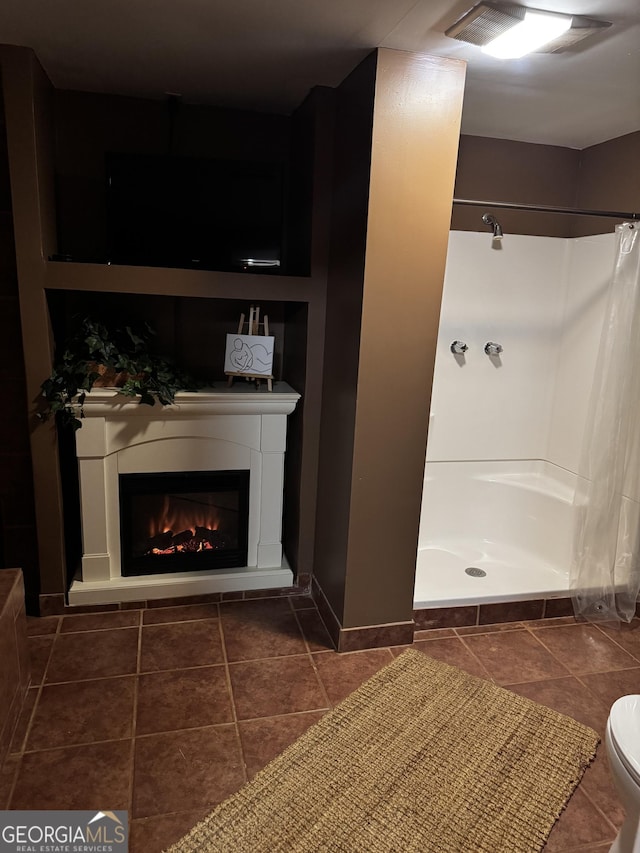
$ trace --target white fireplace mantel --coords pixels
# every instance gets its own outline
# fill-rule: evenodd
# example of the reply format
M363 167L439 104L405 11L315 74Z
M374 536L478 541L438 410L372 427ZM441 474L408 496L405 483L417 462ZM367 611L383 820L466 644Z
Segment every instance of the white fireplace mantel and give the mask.
M83 426L76 434L76 450L79 468L83 551L81 576L74 580L69 593L70 604L99 604L252 589L291 586L294 579L281 549L282 503L287 416L293 412L300 395L284 383L275 383L273 392L239 382L233 386L207 391L177 393L174 406L145 406L110 389L94 389L85 400ZM119 487L119 474L219 470L249 470L249 519L247 567L129 577L121 575Z

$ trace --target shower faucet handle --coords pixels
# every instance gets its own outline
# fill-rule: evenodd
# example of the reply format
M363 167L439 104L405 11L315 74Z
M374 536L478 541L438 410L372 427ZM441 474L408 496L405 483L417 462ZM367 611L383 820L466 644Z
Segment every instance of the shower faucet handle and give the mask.
M484 347L484 351L487 355L492 356L499 356L503 352L503 348L501 344L493 342L487 342Z
M468 349L468 345L462 341L456 340L450 344L450 349L453 354L464 354Z

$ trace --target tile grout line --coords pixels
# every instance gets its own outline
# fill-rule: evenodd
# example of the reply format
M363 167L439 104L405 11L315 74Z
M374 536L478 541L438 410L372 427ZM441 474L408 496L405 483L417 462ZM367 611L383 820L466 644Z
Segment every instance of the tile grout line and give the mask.
M76 684L83 684L87 682L93 682L110 680L135 677L137 674L137 668L136 671L117 673L113 675L108 675L74 679L65 681L52 681L42 686L62 686ZM190 667L190 669L200 668L202 667ZM160 672L169 671L171 670L160 670Z
M229 667L252 663L259 663L277 660L284 660L295 657L299 658L307 655L306 650L285 655L272 655L264 657L243 659L235 661L229 661ZM187 670L189 671L224 666L224 662L217 663L207 663L184 667L174 666L164 669L142 670L139 675L150 675ZM88 681L100 681L135 676L136 672L123 672L118 674L56 682L48 682L46 686L55 686L84 683ZM336 653L334 649L328 649L310 653L312 655ZM362 654L376 649L368 648L342 654ZM389 648L387 647L375 647L379 648Z
M485 626L481 625L473 626L459 626L452 629L455 636L462 638L467 637L484 636L488 634L504 635L522 630L526 626L521 622L516 622L512 623L492 623ZM512 626L507 628L497 629L496 626L501 625L508 625ZM480 629L485 628L488 630L480 630L468 631L469 628ZM427 637L421 637L420 640L425 639L430 639ZM446 637L441 638L446 640Z
M480 658L473 650L465 641L463 636L457 636L458 640L460 641L467 652L472 655L473 659L476 660L484 671L487 673L487 679L496 685L497 683L496 679L492 675L489 670L484 664ZM468 635L471 636L478 636L476 635Z
M83 742L50 746L35 750L26 750L23 755L35 755L53 752L63 750L68 750L83 749L97 745L112 743L121 743L133 739L128 737L113 737L99 740L94 740ZM150 732L137 735L135 739L140 740L177 733L192 732L207 729L225 728L234 724L231 722L223 722L168 730ZM20 757L15 754L11 757ZM251 718L254 719L264 719L262 718Z
M134 623L131 625L110 627L104 628L89 628L84 630L68 631L61 632L61 636L75 636L88 633L103 633L109 631L131 630L137 627Z
M599 624L595 623L591 623L604 637L615 645L638 662L639 667L640 665L640 656L637 656L617 642L615 639L605 632L603 628L601 628ZM622 627L617 630L622 630Z
M539 637L535 634L535 628L526 627L533 636L555 660L556 662L560 664L568 671L569 675L576 677L580 674L584 675L601 674L612 672L620 672L637 668L633 665L613 668L610 666L605 669L590 670L580 673L571 669L545 644L543 639ZM640 660L638 660L626 650L619 646L617 647L630 656L632 662L640 666ZM606 640L610 639L603 631L602 633ZM574 627L572 626L555 626L558 627ZM576 623L577 626L583 623Z
M590 696L591 696L609 713L610 708L589 686L584 680L584 676L603 674L606 674L612 672L619 672L622 670L613 671L613 669L599 673L586 673L576 674L573 676L583 688L587 690ZM602 737L604 738L604 733Z
M211 723L189 727L184 727L173 729L147 732L137 735L137 740L142 740L168 736L176 734L196 732L208 729L222 729L234 726L233 721L226 721L228 722Z
M6 756L3 764L0 769L4 772L6 769L8 761L12 757L16 759L12 778L4 800L0 801L3 810L9 810L9 806L16 782L22 759L22 755L16 755L12 756Z
M133 709L133 714L131 730L130 761L130 785L128 801L129 805L128 813L132 822L134 818L135 774L136 767L135 764L137 728L137 717L139 690L139 684L141 673L141 662L143 631L142 630L143 620L142 611L141 609L138 621L138 639L136 661L136 668L134 684Z
M333 703L330 700L324 684L321 678L312 653L305 633L296 611L293 607L290 600L289 602L291 611L293 612L297 624L305 645L307 655L320 689L321 694L326 701L326 707L330 709L334 707Z
M525 626L525 629L530 635L554 661L564 669L566 674L564 677L569 676L573 676L576 674L544 643L543 639L537 636L535 629Z
M188 620L183 623L163 623L143 624L139 627L144 638L146 632L146 637L152 637L154 631L165 629L177 624L199 624L203 622L216 623L220 621L218 617L210 617L204 620ZM221 663L213 663L209 662L202 664L196 664L192 666L187 666L173 665L166 668L146 669L142 669L142 658L140 661L140 674L150 674L164 672L176 671L184 669L198 669L211 666L222 665Z
M126 737L113 737L99 740L93 740L77 743L68 743L49 746L39 749L29 750L25 750L24 755L37 755L64 750L85 749L88 747L109 743L120 743L133 739Z
M330 705L322 708L317 708L294 711L284 712L262 717L253 717L241 720L240 723L249 723L262 722L267 720L284 719L291 717L297 717L305 715L325 714L333 708Z
M138 625L134 623L129 625L119 625L103 627L92 627L76 630L71 630L63 631L62 628L65 618L72 620L66 624L72 625L74 619L90 616L96 616L109 617L115 614L126 613L141 613L144 611L140 610L118 611L111 611L106 613L90 614L64 614L59 617L59 626L57 632L64 636L70 634L74 634L92 632L122 630L134 628L140 626L140 617L138 617Z
M582 786L582 778L578 786L583 794L589 802L590 804L602 818L613 833L612 837L608 842L606 841L602 843L613 843L619 831L605 813Z
M8 809L11 805L26 750L26 748L42 693L45 685L45 680L53 653L54 646L59 635L62 622L61 617L56 627L56 631L53 635L53 641L49 650L49 654L42 674L42 678L37 688L37 695L32 710L19 753L17 753L19 759L14 774L7 801Z
M35 638L39 638L52 636L56 636L60 632L60 628L62 621L63 616L56 616L57 621L56 626L56 630L52 632L48 632L43 634L35 633L31 634L27 632L27 639ZM50 618L48 617L28 617L31 618Z
M224 664L226 684L229 696L230 706L236 741L239 751L242 767L242 771L245 784L248 780L248 770L246 757L240 733L235 697L231 680L228 656L224 631L222 611L218 602L217 606L218 616L218 627Z

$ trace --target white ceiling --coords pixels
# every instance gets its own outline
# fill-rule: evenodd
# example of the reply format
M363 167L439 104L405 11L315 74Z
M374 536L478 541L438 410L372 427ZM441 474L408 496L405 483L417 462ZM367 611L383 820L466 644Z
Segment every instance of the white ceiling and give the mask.
M443 31L473 5L473 0L178 0L2 0L0 7L0 43L32 46L56 87L157 98L168 92L181 94L185 101L289 113L314 85L336 86L373 47L380 46L458 58L468 63L463 125L464 133L581 148L640 129L640 0L520 0L526 6L608 20L614 25L568 52L531 55L520 60L500 61L485 56L476 48L446 37Z

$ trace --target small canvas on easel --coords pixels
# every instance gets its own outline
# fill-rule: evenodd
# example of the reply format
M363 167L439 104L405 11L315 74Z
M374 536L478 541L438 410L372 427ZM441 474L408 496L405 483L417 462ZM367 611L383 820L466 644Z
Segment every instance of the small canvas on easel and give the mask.
M227 334L226 341L224 372L228 374L252 377L270 377L272 373L274 346L274 337L263 335L245 335L237 334Z
M232 385L235 377L242 377L255 380L257 389L262 378L266 380L268 392L273 390L273 377L272 370L274 350L274 337L269 335L269 323L268 318L265 314L261 323L260 319L260 307L251 305L246 331L247 335L243 333L245 325L245 313L241 314L236 334L226 334L225 363L224 370L228 377L228 385ZM260 334L261 327L265 334Z

